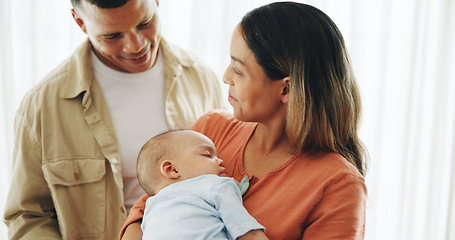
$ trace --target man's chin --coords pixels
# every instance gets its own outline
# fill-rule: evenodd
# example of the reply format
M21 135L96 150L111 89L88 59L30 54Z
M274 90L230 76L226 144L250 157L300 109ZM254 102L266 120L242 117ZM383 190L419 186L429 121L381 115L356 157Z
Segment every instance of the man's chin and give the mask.
M146 71L153 67L153 66L151 63L151 61L147 61L140 64L133 64L129 61L127 61L127 63L120 65L122 66L118 67L122 69L120 71L124 72L133 73L137 73Z

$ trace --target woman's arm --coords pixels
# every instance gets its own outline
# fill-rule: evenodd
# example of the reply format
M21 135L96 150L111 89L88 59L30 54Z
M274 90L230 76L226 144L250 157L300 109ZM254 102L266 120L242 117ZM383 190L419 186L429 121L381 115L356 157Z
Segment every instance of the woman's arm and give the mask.
M347 177L331 184L325 191L318 204L312 211L312 213L308 216L311 220L312 224L305 229L303 239L338 239L363 240L365 231L365 215L367 195L367 190L364 181L359 177L346 176Z
M268 240L267 236L265 234L262 230L252 230L237 238L237 240Z
M133 207L132 207L123 227L122 228L120 232L119 239L122 240L129 240L142 239L142 231L140 227L144 213L145 206L146 200L150 197L147 193L137 200Z
M123 236L121 236L121 240L141 240L142 238L141 221L136 221L127 226L123 230Z

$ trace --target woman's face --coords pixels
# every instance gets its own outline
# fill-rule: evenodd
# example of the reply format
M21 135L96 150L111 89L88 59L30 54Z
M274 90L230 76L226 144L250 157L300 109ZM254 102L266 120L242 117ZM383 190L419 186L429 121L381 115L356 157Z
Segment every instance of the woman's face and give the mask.
M267 77L262 67L257 62L253 53L249 48L243 36L240 26L237 26L232 36L230 48L231 61L223 76L223 82L229 85L229 101L233 108L235 117L241 121L250 122L266 122L277 115L285 106L281 100L284 86L282 81L273 81Z

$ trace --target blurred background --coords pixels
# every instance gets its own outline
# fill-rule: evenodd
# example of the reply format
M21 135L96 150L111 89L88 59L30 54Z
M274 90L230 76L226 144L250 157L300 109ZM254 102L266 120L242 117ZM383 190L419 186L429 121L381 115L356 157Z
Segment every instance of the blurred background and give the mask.
M361 136L370 153L370 170L366 177L369 193L367 209L366 240L401 239L424 240L455 240L455 0L315 0L310 1L298 1L318 7L332 18L343 34L361 90L363 103L363 117L361 129ZM12 161L14 114L24 94L45 75L71 54L86 37L71 17L69 0L0 0L0 211L2 216L9 186ZM161 0L159 12L164 36L167 40L195 53L213 68L221 81L223 73L229 62L229 44L233 28L248 10L274 1L253 0ZM0 222L0 239L7 239L6 226Z

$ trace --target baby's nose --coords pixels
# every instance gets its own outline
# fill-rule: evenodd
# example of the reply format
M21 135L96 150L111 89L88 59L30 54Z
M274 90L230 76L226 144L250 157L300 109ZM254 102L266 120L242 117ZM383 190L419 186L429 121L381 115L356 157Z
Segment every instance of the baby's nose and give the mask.
M217 161L218 165L224 167L224 161L221 159L217 158Z

